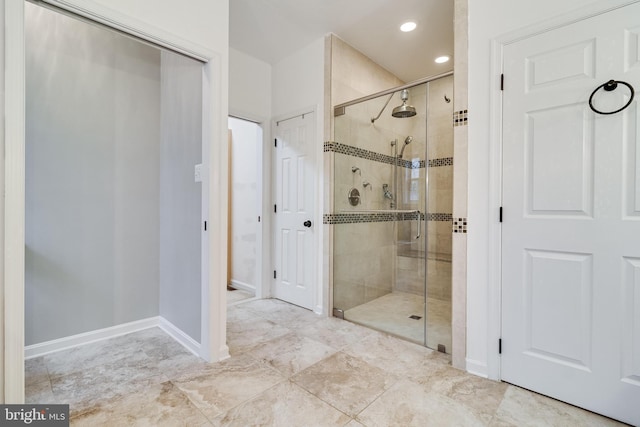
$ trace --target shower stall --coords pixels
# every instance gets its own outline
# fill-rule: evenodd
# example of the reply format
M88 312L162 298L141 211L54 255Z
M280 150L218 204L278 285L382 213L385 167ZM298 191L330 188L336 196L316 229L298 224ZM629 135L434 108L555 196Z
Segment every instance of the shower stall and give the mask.
M451 264L453 141L452 72L442 75L342 104L334 108L334 139L325 150L333 152L333 209L326 219L333 227L333 313L337 316L443 352L451 352Z

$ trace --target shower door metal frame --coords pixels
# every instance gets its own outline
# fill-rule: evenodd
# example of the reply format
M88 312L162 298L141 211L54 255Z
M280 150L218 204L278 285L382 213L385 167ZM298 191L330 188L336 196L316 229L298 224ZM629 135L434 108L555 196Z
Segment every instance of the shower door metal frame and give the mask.
M429 143L428 132L429 122L428 118L429 104L429 92L430 88L428 82L437 79L431 79L424 84L426 84L425 93L425 150L424 154L425 162L425 172L424 183L425 187L424 214L425 219L424 234L424 291L424 314L425 318L424 327L424 346L427 347L429 310L428 307L428 256L429 233L428 220L429 198L429 177L430 173L429 162Z
M395 87L362 97L343 103L339 104L334 107L334 116L338 116L344 114L344 108L348 106L353 105L376 98L410 88L446 77L453 75L453 71L443 73L419 79L401 86Z

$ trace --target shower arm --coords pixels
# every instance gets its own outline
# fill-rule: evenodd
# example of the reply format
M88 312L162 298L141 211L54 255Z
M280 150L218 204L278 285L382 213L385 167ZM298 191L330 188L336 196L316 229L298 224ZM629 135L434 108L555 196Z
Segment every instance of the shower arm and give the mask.
M374 118L371 118L371 123L373 123L380 118L381 115L387 106L391 99L395 93L396 92L392 92L381 110L380 111L378 115Z

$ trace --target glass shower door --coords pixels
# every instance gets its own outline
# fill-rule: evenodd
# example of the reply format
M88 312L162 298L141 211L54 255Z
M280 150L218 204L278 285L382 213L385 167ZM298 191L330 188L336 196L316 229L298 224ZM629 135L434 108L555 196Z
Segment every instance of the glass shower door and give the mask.
M453 178L453 110L451 102L453 83L452 75L408 88L408 104L415 108L415 116L398 118L392 115L393 107L402 104L401 91L354 103L339 109L334 119L334 141L326 148L333 153L334 181L333 213L328 218L333 225L333 298L335 311L346 319L443 352L451 352L451 251Z
M330 149L334 154L334 212L330 217L334 232L333 278L334 282L334 308L348 320L425 345L425 314L426 243L424 207L426 202L426 84L409 89L409 102L416 107L417 114L412 117L396 118L391 115L392 107L402 104L401 94L386 95L346 107L345 114L335 117L335 137ZM388 100L388 107L373 124L372 121L383 109Z

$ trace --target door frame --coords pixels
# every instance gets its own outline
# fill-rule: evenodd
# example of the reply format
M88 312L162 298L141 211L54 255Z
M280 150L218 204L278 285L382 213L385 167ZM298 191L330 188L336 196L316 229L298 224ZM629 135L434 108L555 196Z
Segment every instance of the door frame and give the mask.
M225 73L222 54L183 39L161 29L103 6L92 0L44 0L45 2L123 32L202 61L203 101L203 161L205 172L202 195L202 219L208 221L208 232L202 232L202 301L200 357L211 362L229 357L229 351L226 342L226 289L219 285L226 282L226 252L227 214L217 208L227 204L227 144L217 142L226 140L227 127L222 117L226 117L227 106L222 104ZM5 149L4 168L4 270L1 285L5 299L0 298L0 343L4 348L0 350L0 402L22 404L25 396L24 377L24 336L25 200L25 12L24 1L6 0L4 6L5 50L5 119L4 142Z
M256 239L256 261L255 284L255 298L259 299L264 298L265 293L264 284L269 283L268 274L270 263L266 258L266 254L270 252L269 248L271 243L270 234L270 215L265 214L268 210L271 171L269 152L267 149L270 138L270 130L268 125L269 121L264 118L253 117L251 114L241 113L237 113L230 109L228 117L252 123L259 127L262 134L262 139L256 142L256 152L258 172L257 176L260 185L257 186L258 198L258 210L261 220L257 224ZM233 182L229 182L230 187Z
M503 72L504 48L508 45L536 35L562 27L636 3L640 0L602 0L588 5L545 21L510 32L492 40L491 45L490 93L489 154L489 195L488 199L490 208L489 218L496 218L489 223L488 255L489 259L488 278L487 335L487 369L489 378L501 381L501 360L498 350L498 341L501 337L502 317L502 238L502 228L498 221L499 209L502 204L502 191L503 183L502 168L503 164L502 153L502 129L503 95L500 76Z
M317 105L298 109L274 117L271 122L271 134L270 143L276 139L278 123L286 120L313 113L315 118L311 149L314 156L314 167L315 173L313 177L314 201L314 208L312 219L315 229L313 240L313 260L314 270L312 275L313 281L313 312L320 315L326 315L328 311L327 296L328 289L325 289L322 275L323 255L323 240L321 235L324 231L322 219L323 205L323 166L322 161L323 147L321 142L323 134L322 123L318 116L321 107ZM275 270L277 265L276 243L277 233L275 214L271 209L271 214L270 251L272 255L270 261L270 271ZM271 155L271 187L270 208L276 203L277 167L277 159L275 155ZM271 297L277 280L270 276L269 280L264 283L266 297ZM270 153L274 153L275 147L272 143Z

